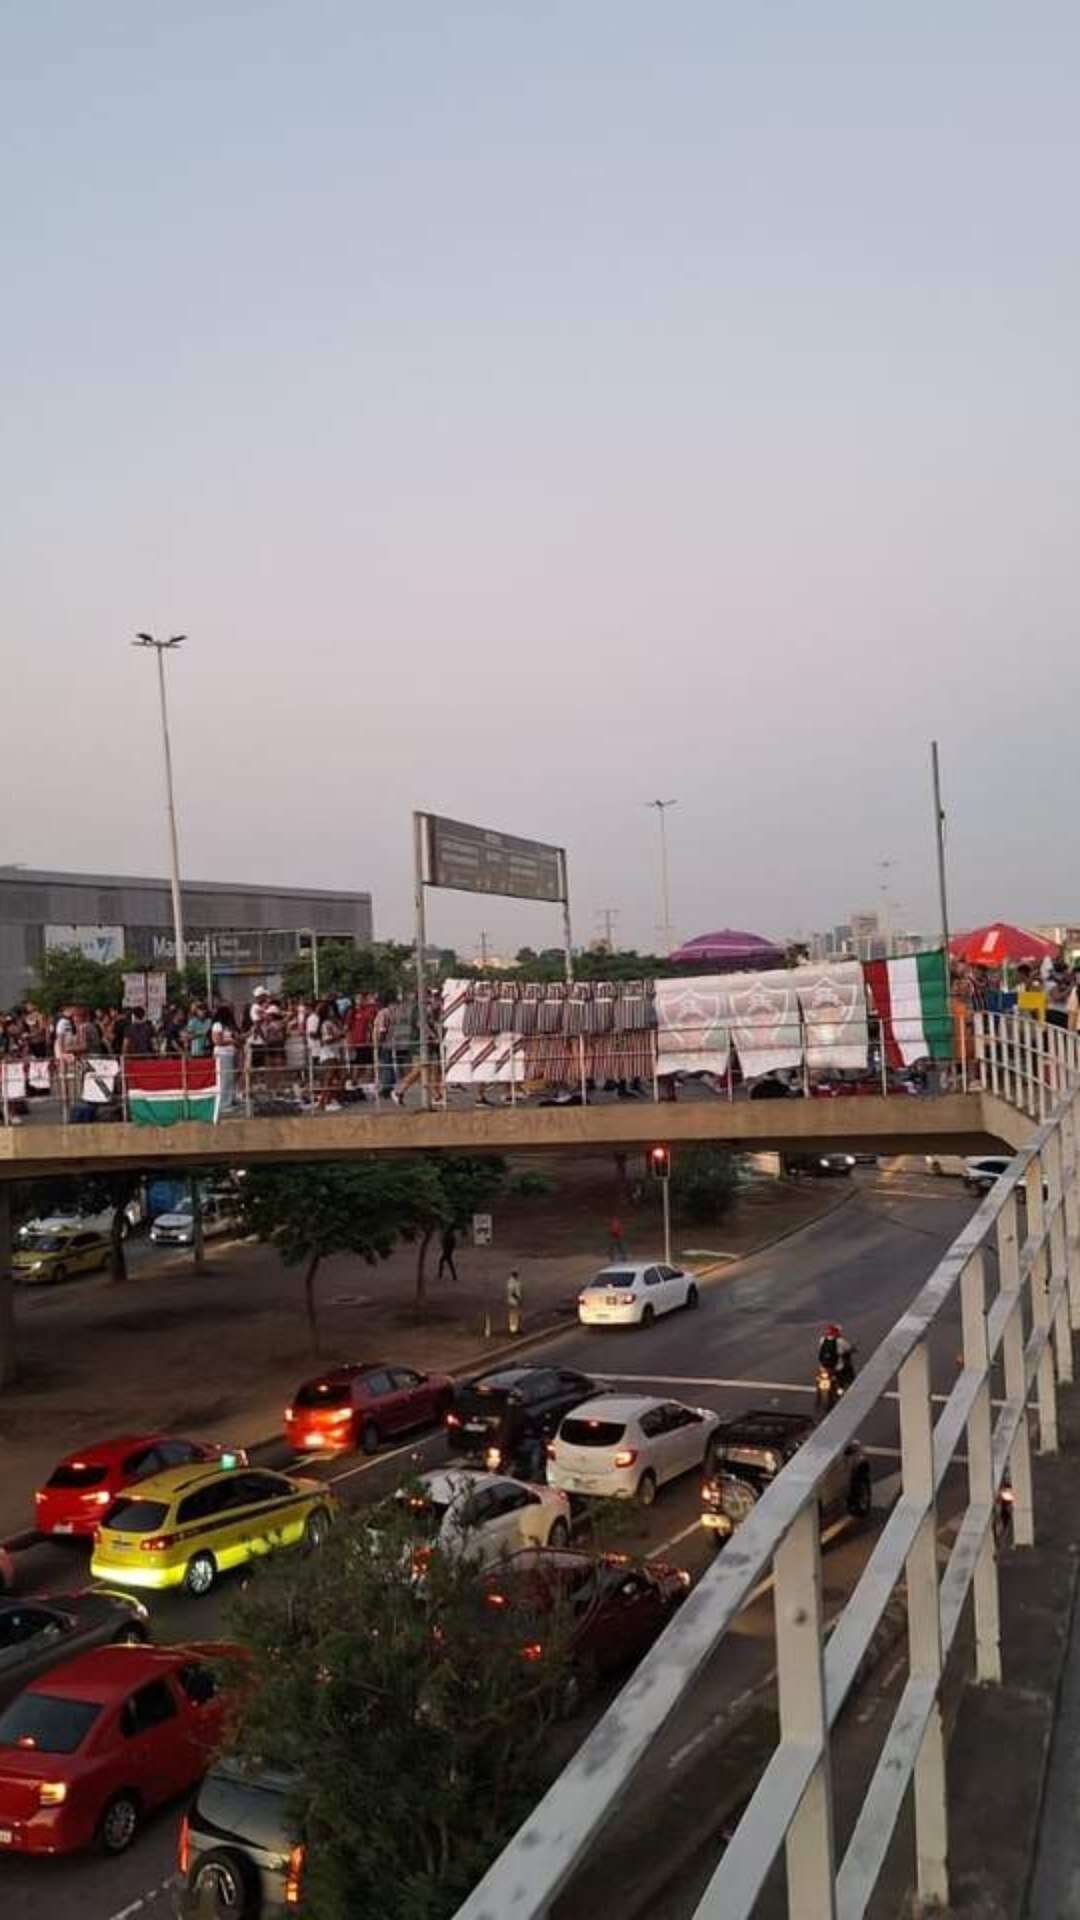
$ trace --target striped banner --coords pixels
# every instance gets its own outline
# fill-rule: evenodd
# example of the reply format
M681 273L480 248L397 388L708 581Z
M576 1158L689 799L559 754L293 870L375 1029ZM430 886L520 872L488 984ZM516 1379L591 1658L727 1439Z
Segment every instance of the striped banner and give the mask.
M128 1058L125 1064L129 1120L136 1124L164 1127L191 1120L215 1123L219 1116L219 1087L215 1059L192 1059L181 1057Z

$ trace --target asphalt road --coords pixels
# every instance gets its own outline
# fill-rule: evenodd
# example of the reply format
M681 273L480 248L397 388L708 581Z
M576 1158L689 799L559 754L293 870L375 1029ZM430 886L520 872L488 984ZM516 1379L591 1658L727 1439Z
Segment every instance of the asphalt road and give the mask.
M823 1322L840 1320L864 1359L885 1335L974 1209L955 1183L867 1169L853 1180L850 1198L829 1216L764 1252L719 1271L703 1284L700 1310L666 1316L650 1330L573 1328L534 1348L529 1356L573 1364L609 1380L732 1413L749 1404L809 1409L815 1349ZM92 1856L57 1862L0 1858L0 1911L11 1920L165 1920L178 1817L171 1809L150 1822L128 1855L111 1862ZM656 1763L657 1779L675 1778L683 1756L739 1695L767 1672L772 1659L771 1604L767 1597L746 1611L725 1645L722 1667L666 1732ZM663 1489L650 1513L637 1515L627 1549L665 1556L698 1576L712 1557L700 1527L697 1475ZM309 1467L346 1500L366 1501L390 1491L413 1466L435 1466L444 1456L444 1440L436 1432L368 1460L350 1457ZM231 1589L227 1580L203 1602L171 1594L151 1599L154 1635L158 1640L211 1639L227 1634ZM20 1559L21 1584L57 1592L86 1581L86 1557L82 1548L36 1547ZM888 1480L898 1467L895 1410L886 1404L863 1435L877 1482ZM826 1553L827 1599L839 1605L867 1551L842 1536ZM944 1322L934 1355L934 1388L944 1392L955 1375L960 1326Z

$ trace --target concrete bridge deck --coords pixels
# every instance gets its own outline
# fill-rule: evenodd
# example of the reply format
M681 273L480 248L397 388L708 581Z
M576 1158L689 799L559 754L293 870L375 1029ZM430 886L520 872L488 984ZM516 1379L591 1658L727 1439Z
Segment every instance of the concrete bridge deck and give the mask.
M789 1152L861 1150L889 1153L981 1153L1019 1146L1028 1124L1006 1103L982 1091L922 1097L870 1096L764 1101L691 1100L668 1103L612 1103L563 1108L514 1106L421 1111L371 1108L324 1114L229 1119L218 1124L182 1123L163 1130L123 1123L96 1125L36 1124L0 1130L0 1182L57 1174L149 1168L268 1164L292 1160L347 1159L373 1153L448 1151L471 1153L572 1152L604 1146L631 1151L661 1140L671 1145L709 1143L744 1151L768 1149Z

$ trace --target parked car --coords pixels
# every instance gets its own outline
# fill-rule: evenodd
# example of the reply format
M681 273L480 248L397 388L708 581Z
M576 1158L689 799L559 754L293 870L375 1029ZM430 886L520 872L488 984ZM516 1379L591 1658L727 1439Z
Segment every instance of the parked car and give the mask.
M578 1318L582 1325L631 1325L650 1326L658 1315L683 1307L693 1308L699 1304L699 1290L693 1275L681 1269L658 1263L606 1267L590 1280L578 1297Z
M229 1650L223 1648L107 1646L66 1661L22 1691L0 1714L0 1852L64 1854L97 1845L108 1854L119 1854L131 1844L146 1813L187 1791L204 1771L221 1733L223 1705L211 1663Z
M563 1492L496 1474L454 1468L429 1471L394 1496L399 1510L405 1514L416 1545L413 1549L413 1570L421 1572L432 1551L471 1559L486 1567L530 1544L562 1548L569 1544L571 1528L570 1503Z
M152 1477L113 1503L96 1533L91 1568L93 1577L146 1590L180 1587L195 1598L209 1593L219 1575L271 1551L295 1546L314 1551L327 1536L334 1504L333 1494L322 1483L261 1469L239 1468L224 1470L222 1464L176 1467Z
M482 1634L513 1645L516 1636L523 1660L542 1663L550 1642L556 1660L559 1717L570 1717L602 1678L635 1665L651 1647L689 1591L690 1575L661 1561L635 1561L617 1553L593 1557L577 1551L533 1547L513 1556L500 1569L487 1571L478 1582Z
M205 1463L225 1468L248 1465L245 1449L160 1434L123 1436L86 1448L60 1461L44 1486L35 1493L35 1526L41 1534L91 1538L110 1505L124 1490L169 1468Z
M150 1639L148 1610L136 1598L95 1589L75 1593L0 1600L0 1705L5 1704L24 1686L61 1661L89 1649L111 1643L140 1644Z
M684 1473L700 1468L708 1458L720 1416L711 1410L648 1396L610 1396L587 1401L565 1417L548 1451L548 1478L551 1485L569 1494L635 1498L642 1506L651 1506L659 1486Z
M856 1162L856 1155L846 1152L784 1154L783 1159L784 1171L791 1173L804 1173L814 1177L846 1177L852 1175Z
M702 1525L709 1533L718 1552L774 1479L817 1427L811 1416L767 1410L750 1410L722 1423L714 1436L711 1465L702 1484ZM859 1444L853 1441L827 1472L818 1495L823 1517L840 1509L865 1518L872 1504L872 1485L869 1461Z
M111 1240L97 1229L80 1224L64 1224L56 1223L37 1229L25 1229L20 1232L11 1258L14 1277L28 1284L62 1283L71 1275L99 1270L108 1265L111 1257Z
M566 1412L597 1393L597 1384L588 1376L573 1369L537 1366L502 1367L457 1386L445 1422L449 1450L494 1471L502 1470L538 1481L545 1476L547 1444Z
M1011 1164L1011 1157L1006 1155L996 1156L986 1156L965 1158L963 1164L963 1182L966 1192L983 1195L988 1193Z
M150 1239L155 1245L174 1246L192 1246L194 1242L195 1222L193 1203L189 1195L174 1210L157 1215L150 1228ZM209 1193L201 1198L201 1222L204 1239L220 1236L235 1229L240 1219L237 1202L232 1195Z
M300 1911L305 1850L297 1841L290 1813L297 1783L292 1776L269 1770L254 1774L224 1757L215 1761L200 1783L193 1802L180 1827L177 1862L181 1882L177 1903L181 1920L204 1920L207 1913L227 1916L232 1920L281 1920Z
M285 1439L295 1453L338 1452L362 1448L365 1453L373 1453L383 1439L441 1421L453 1398L453 1381L445 1374L419 1372L411 1367L376 1362L343 1364L301 1384L285 1412Z

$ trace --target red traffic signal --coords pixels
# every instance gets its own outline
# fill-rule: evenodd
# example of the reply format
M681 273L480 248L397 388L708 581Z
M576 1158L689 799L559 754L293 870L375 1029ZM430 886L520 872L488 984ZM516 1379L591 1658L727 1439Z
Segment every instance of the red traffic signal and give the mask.
M653 1177L662 1180L669 1180L671 1167L670 1152L667 1146L657 1145L649 1149L649 1170Z

